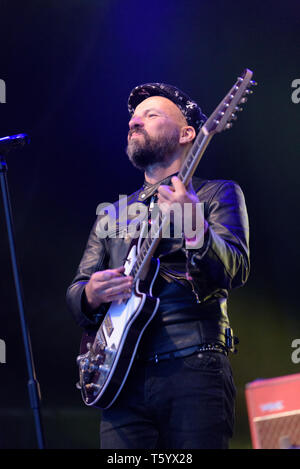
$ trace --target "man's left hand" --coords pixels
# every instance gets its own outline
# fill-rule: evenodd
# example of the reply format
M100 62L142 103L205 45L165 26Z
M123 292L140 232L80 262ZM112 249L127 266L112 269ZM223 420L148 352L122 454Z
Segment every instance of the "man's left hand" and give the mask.
M158 204L163 213L165 214L172 208L172 204L180 203L182 210L182 227L184 222L184 204L192 204L192 227L194 231L196 228L196 215L197 203L200 203L199 199L192 185L191 180L187 188L177 176L175 176L171 179L173 186L161 185L158 189ZM208 227L208 223L204 219L204 231L205 233Z

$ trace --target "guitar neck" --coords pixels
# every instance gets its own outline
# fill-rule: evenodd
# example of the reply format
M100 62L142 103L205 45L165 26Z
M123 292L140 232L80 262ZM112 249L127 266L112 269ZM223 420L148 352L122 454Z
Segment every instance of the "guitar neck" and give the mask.
M206 148L208 145L213 135L207 132L205 127L202 127L193 145L188 154L178 175L178 177L183 183L186 187L189 183L201 160Z

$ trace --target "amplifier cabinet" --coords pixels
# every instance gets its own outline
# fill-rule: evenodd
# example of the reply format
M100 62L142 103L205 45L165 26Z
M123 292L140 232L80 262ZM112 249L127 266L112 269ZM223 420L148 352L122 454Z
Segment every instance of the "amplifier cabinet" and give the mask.
M245 392L251 435L252 444L254 449L287 449L300 447L300 374L295 374L268 379L262 379L256 380L247 384Z

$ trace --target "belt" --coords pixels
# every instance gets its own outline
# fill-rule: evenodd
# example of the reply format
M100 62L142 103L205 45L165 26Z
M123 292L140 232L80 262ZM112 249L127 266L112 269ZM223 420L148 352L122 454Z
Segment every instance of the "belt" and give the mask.
M175 358L186 357L192 355L196 353L209 352L216 352L221 353L227 356L228 355L228 351L225 346L215 343L210 344L203 344L190 347L179 350L173 351L166 353L159 354L159 353L153 355L149 357L137 356L137 359L142 361L149 362L153 362L157 363L161 361Z

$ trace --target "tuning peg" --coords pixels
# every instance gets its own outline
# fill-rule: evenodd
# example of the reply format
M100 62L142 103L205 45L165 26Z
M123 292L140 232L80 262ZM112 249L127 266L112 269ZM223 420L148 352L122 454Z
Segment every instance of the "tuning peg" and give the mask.
M242 97L240 101L240 103L244 103L243 104L247 102L247 98L246 97Z
M238 82L242 82L243 80L243 78L241 77L237 77Z
M232 113L231 115L231 119L234 120L238 119L237 118L236 114Z
M236 106L235 109L236 112L240 112L244 109L238 106Z
M257 82L256 82L252 80L250 82L251 87L252 86L257 86Z
M225 125L225 129L229 129L234 125L232 123L228 123Z
M253 94L253 91L248 89L246 89L245 94L250 95L248 94Z

